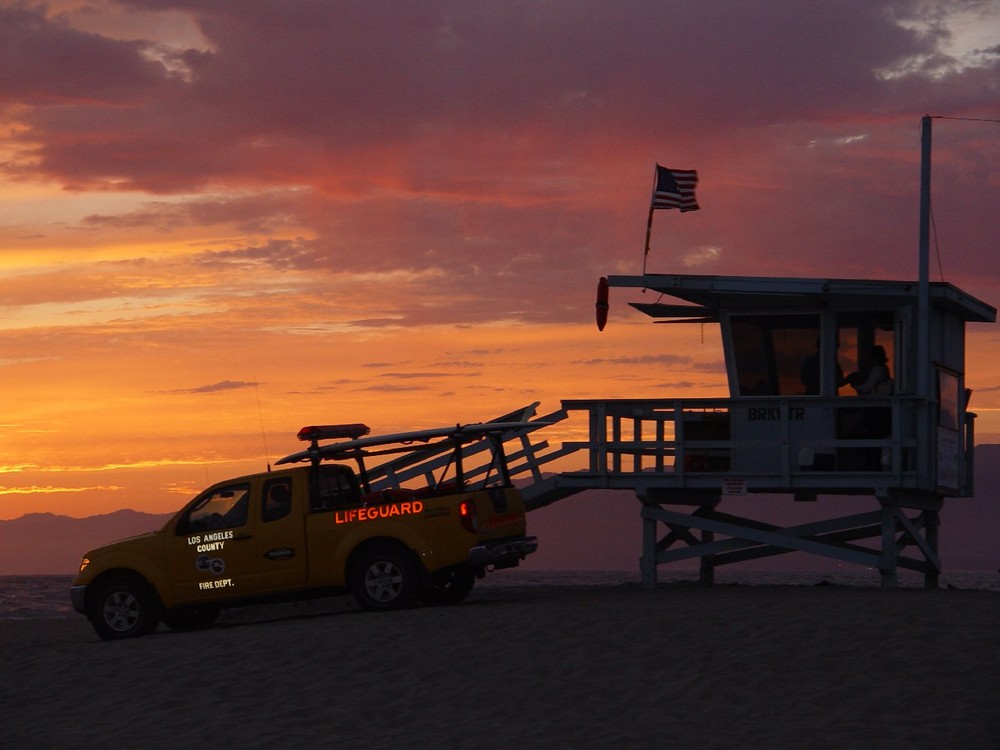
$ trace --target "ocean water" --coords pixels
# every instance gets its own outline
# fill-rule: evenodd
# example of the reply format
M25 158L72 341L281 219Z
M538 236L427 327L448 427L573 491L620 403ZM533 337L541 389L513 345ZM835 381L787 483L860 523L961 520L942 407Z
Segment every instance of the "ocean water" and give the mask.
M70 605L69 590L73 576L39 575L35 576L0 576L0 619L55 619L79 617ZM715 585L771 586L788 585L806 586L831 585L875 588L880 586L880 578L876 570L846 568L836 572L771 572L720 568L716 570ZM519 568L492 573L477 583L477 587L500 587L546 585L572 586L577 585L639 585L640 579L639 571L537 571ZM942 588L994 591L1000 593L1000 574L979 572L951 572L941 574L938 585ZM693 582L698 578L695 570L666 570L661 568L658 572L658 582L664 584ZM899 571L899 586L906 588L923 588L923 576L911 571Z
M69 588L73 580L73 576L50 575L36 575L34 576L0 576L0 619L48 619L78 616L70 605Z

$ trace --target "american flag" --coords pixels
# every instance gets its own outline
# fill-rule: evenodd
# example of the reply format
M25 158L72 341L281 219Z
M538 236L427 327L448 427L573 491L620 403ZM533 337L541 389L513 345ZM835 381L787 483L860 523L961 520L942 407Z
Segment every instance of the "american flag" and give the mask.
M651 209L679 209L681 212L699 210L694 191L698 179L696 170L680 170L665 168L656 163L656 178L652 200Z

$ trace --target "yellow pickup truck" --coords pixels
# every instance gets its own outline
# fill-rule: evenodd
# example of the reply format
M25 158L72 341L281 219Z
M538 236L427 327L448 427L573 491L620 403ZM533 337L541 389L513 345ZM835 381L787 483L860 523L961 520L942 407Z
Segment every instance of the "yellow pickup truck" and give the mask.
M310 449L282 458L277 464L293 466L216 483L194 498L158 531L103 546L86 552L70 593L74 608L86 616L103 639L123 639L153 632L161 621L175 630L210 627L223 607L254 602L350 592L365 610L387 610L411 606L418 602L461 602L487 570L512 567L537 549L537 539L527 536L524 502L507 475L499 434L518 429L517 424L493 422L367 438L365 425L334 425L303 428L298 437L311 443ZM367 457L427 450L431 453L454 452L445 463L453 472L418 488L372 489L365 461ZM463 452L476 443L484 444L494 453L487 476L473 483L463 474ZM359 471L336 461L356 460ZM320 439L347 438L336 443L320 445Z

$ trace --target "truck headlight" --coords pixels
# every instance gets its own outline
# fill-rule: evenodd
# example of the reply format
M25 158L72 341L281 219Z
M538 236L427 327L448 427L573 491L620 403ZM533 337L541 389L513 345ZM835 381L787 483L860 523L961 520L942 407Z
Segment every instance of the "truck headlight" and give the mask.
M81 573L86 569L90 562L88 558L85 557L81 559L79 570L79 573Z

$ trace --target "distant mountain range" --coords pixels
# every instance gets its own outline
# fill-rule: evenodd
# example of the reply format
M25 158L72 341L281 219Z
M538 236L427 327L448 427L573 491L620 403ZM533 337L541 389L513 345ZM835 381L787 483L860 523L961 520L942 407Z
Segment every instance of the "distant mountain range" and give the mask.
M173 514L151 514L129 510L121 510L108 514L80 518L44 513L28 514L17 519L0 521L0 575L63 574L76 575L82 555L88 550L110 541L153 531L163 526Z
M529 532L539 537L540 547L524 566L539 570L637 570L642 538L638 503L630 492L588 491L529 514ZM130 510L78 519L49 513L29 514L13 520L0 521L0 575L75 574L81 557L88 549L113 540L160 529L173 514L151 514ZM996 572L1000 566L1000 445L982 445L975 447L976 498L947 500L941 514L940 551L945 570ZM875 509L873 498L823 498L817 503L794 503L786 499L755 496L753 509L745 499L722 502L721 511L787 525ZM750 564L774 570L823 570L828 562L822 558L799 555L784 555Z

